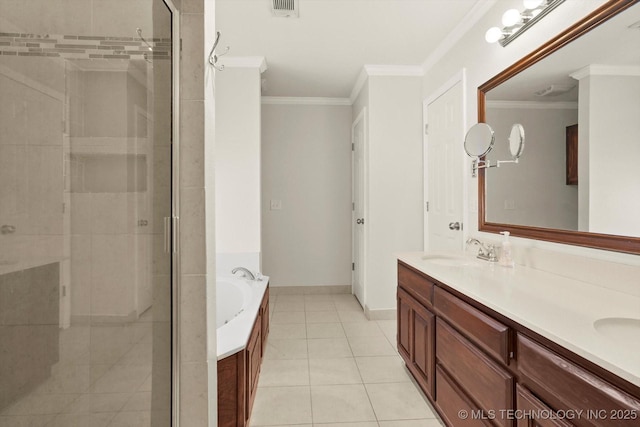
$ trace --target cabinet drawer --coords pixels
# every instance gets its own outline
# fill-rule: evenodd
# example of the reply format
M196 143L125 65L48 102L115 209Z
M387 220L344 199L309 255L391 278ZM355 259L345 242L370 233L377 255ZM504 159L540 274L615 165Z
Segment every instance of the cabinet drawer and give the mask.
M510 352L509 338L510 334L508 327L487 315L453 295L442 289L436 287L434 293L434 306L438 313L443 317L452 325L465 334L480 347L499 360L508 365Z
M411 296L427 307L432 307L434 283L424 277L398 263L398 282L399 286L406 290Z
M554 411L537 398L527 389L518 384L516 386L516 407L519 412L517 420L517 427L571 427L570 424L562 419L554 419L551 415Z
M589 426L626 427L637 426L640 422L640 401L597 376L535 342L523 335L517 335L518 368L521 374L521 382L556 410L565 410L584 411L586 415L570 421L577 426ZM624 417L625 413L630 418L635 414L636 419L614 419L613 415ZM605 416L596 416L593 411L598 411Z
M486 411L494 411L499 414L501 410L508 410L513 409L513 378L510 374L442 320L437 317L436 324L436 355L438 363L442 364L450 374L465 391L468 395L473 396L480 408ZM497 424L504 426L509 426L513 424L511 420L502 417L494 419ZM441 396L437 395L438 401Z
M471 415L479 412L477 407L471 402L442 369L440 366L436 366L436 389L437 403L444 421L447 426L456 427L469 427L492 426L488 421L477 418ZM460 416L462 414L467 414L466 418Z

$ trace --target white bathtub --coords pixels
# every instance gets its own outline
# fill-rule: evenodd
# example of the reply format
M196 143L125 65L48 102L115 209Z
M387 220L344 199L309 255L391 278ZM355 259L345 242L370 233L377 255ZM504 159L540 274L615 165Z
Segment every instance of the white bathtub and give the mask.
M268 277L264 276L259 280L254 281L232 276L216 277L216 318L217 340L217 359L219 360L235 353L245 348L260 307L268 282Z

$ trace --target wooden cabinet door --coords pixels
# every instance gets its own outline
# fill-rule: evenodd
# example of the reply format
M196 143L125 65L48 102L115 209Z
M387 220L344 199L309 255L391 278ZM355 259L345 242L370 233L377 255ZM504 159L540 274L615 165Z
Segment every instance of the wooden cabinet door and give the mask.
M266 350L266 340L268 335L269 329L269 320L270 315L269 308L269 288L267 287L261 306L260 312L261 316L261 357L263 357Z
M578 183L578 124L566 127L566 185L577 185Z
M398 323L398 351L402 357L423 391L430 396L434 396L435 388L434 380L435 354L435 316L420 303L403 290L398 288Z
M246 388L247 392L247 417L251 414L252 407L258 382L262 354L261 343L261 332L262 328L261 323L261 316L258 316L255 323L246 349L247 371L247 384Z
M419 306L414 308L413 317L413 355L412 359L413 365L418 374L416 378L424 391L429 395L434 396L435 388L434 379L435 357L435 335L435 316L429 311Z
M398 289L397 300L397 329L398 351L405 361L405 363L410 364L412 360L412 337L411 339L413 323L413 311L410 306L408 294L400 289Z

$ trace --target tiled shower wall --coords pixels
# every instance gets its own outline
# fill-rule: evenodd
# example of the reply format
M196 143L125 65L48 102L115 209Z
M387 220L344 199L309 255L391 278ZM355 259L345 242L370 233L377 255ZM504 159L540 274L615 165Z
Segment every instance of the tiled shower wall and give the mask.
M37 34L0 32L0 54L11 56L34 56L61 57L67 59L133 59L158 60L170 58L171 42L170 38L144 38L142 33L137 37L90 36L74 35Z
M206 289L207 274L216 275L207 266L205 239L205 200L204 163L205 131L204 119L205 57L204 46L205 4L212 7L214 2L207 0L175 0L176 5L181 11L181 30L182 50L180 88L181 112L180 134L181 154L181 173L180 177L182 238L180 243L182 283L180 324L182 329L181 340L180 419L183 426L196 427L209 425L208 416L209 398L208 385ZM0 16L0 29L6 33L21 33L21 28L29 28L41 35L90 35L94 34L137 37L136 29L141 28L144 35L151 34L162 39L168 38L169 34L153 34L153 20L162 15L156 11L158 1L136 0L117 2L110 0L67 0L56 3L55 7L49 7L44 15L42 9L52 4L47 0L25 2L21 0L2 0L2 12ZM64 73L52 73L55 58L41 58L52 63L27 71L46 81L64 76ZM24 16L25 22L9 22L3 16ZM44 241L39 247L45 250L52 245ZM73 55L79 52L46 52ZM63 245L58 241L52 244L58 250ZM58 149L62 160L62 140ZM210 400L215 406L215 391ZM122 7L130 10L123 16ZM64 85L64 79L53 83ZM75 39L71 44L80 44ZM5 43L1 48L9 49Z
M207 229L205 224L211 219L212 212L205 213L205 194L208 198L212 190L205 182L205 54L205 22L211 26L213 0L181 0L181 35L182 45L180 91L181 112L180 139L181 240L180 244L182 277L181 290L181 341L180 420L182 426L204 427L216 424L216 419L209 420L209 414L215 418L215 409L208 413L209 405L215 406L216 399L215 386L215 343L207 343L207 304L211 307L213 296L207 293L207 280L216 276L207 257L208 252L212 257L215 252L206 242ZM213 352L212 377L208 375L208 352ZM213 166L213 161L207 160L208 168ZM208 115L208 126L214 125ZM207 8L207 17L205 20L205 4ZM211 335L215 338L215 330ZM213 388L208 387L212 382Z

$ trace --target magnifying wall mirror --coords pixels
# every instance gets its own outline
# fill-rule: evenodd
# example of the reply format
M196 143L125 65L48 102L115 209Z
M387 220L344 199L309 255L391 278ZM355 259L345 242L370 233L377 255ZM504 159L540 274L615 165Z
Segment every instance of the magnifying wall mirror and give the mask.
M496 161L493 165L490 160L483 159L493 148L495 141L495 133L491 127L485 123L477 123L470 128L466 135L464 143L464 149L468 156L474 158L472 165L472 176L476 178L478 169L497 167L504 163L517 163L524 149L524 127L520 124L514 124L511 130L508 143L510 152L513 160Z
M509 149L512 157L515 161L520 158L523 152L524 148L525 135L523 126L520 124L514 124L512 127L509 138Z
M470 128L466 135L464 143L464 148L468 156L477 158L485 156L493 147L495 140L494 131L487 123L478 123Z

